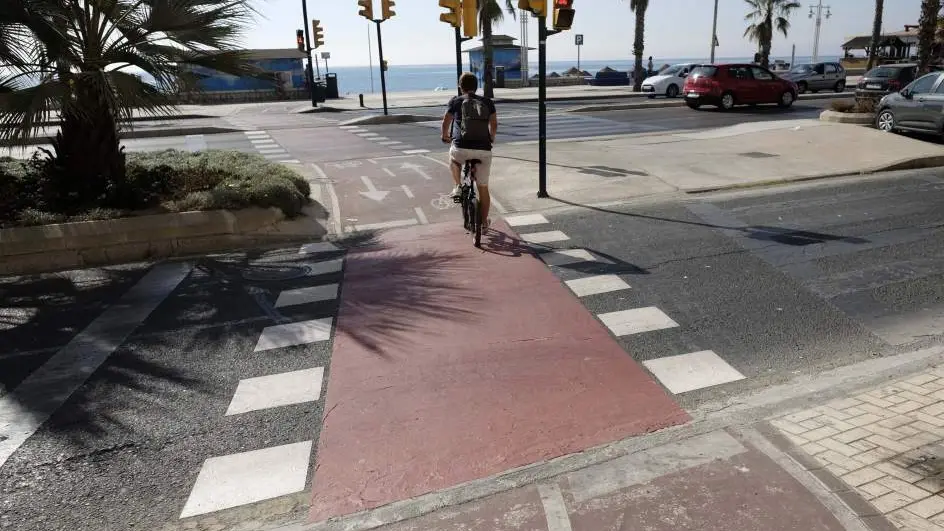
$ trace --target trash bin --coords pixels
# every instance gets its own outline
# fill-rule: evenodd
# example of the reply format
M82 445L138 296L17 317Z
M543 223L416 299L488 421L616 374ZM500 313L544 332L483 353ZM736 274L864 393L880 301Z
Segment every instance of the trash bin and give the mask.
M496 73L495 86L497 88L505 88L505 66L499 66L495 69Z
M320 82L315 82L313 86L314 88L314 98L316 102L326 102L326 87L324 83Z
M339 99L339 93L337 75L330 73L326 73L326 98L331 99Z

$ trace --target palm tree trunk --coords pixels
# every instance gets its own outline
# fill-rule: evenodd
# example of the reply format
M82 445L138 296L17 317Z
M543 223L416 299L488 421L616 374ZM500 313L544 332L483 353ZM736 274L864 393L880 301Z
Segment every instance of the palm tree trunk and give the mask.
M487 18L482 23L483 42L484 50L484 70L483 74L484 80L484 96L488 98L494 98L494 78L493 74L494 66L494 50L492 46L492 22Z
M884 0L875 0L875 12L874 16L872 37L869 50L869 57L866 71L871 70L875 65L878 48L881 36L881 32L883 15L883 8Z
M636 18L635 31L635 37L633 51L635 57L634 80L634 91L638 92L641 91L642 83L644 79L643 72L644 39L645 23L645 14L646 6L642 4L637 7L635 14Z
M934 38L936 31L938 14L941 6L941 0L922 0L921 13L919 21L918 64L920 73L926 73L930 62L934 43Z
M769 65L769 59L772 46L773 29L773 15L771 10L769 10L763 24L763 36L761 40L761 65L766 69Z

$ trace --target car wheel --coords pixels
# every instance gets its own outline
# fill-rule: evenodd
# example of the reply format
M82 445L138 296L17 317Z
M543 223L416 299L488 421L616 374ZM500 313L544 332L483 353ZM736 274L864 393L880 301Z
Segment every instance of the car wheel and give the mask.
M679 90L678 86L674 84L670 84L672 85L669 85L666 91L666 97L669 98L674 98L678 96Z
M797 84L798 94L802 94L806 93L808 89L808 85L804 82L801 82Z
M885 132L894 132L896 123L894 113L889 109L883 109L877 114L876 121L876 128Z
M727 92L722 95L720 104L720 108L724 110L731 110L735 105L735 101L734 94L730 92Z
M845 80L839 80L834 87L834 91L837 93L843 92L846 88L846 84Z
M692 109L698 110L701 106L701 103L693 101L686 101L687 105Z
M795 99L794 94L790 90L786 90L782 94L778 103L779 107L784 108L788 108L794 103Z

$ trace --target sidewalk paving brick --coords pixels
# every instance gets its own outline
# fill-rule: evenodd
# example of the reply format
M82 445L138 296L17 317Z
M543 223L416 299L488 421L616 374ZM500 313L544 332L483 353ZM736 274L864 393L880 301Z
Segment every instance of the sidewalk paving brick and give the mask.
M919 530L944 531L944 405L944 367L937 367L893 383L820 406L782 416L769 422L788 440L808 454L826 470L859 494L898 528L906 531Z

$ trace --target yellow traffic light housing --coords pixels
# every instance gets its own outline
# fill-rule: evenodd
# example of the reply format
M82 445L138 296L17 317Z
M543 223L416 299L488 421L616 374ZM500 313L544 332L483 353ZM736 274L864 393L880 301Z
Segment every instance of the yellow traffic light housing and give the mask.
M519 0L518 5L519 9L527 11L538 17L546 17L547 11L547 0Z
M470 38L476 37L478 34L478 12L476 0L464 0L461 5L462 13L462 27L464 36Z
M320 25L320 20L312 20L312 32L313 48L318 48L324 45L324 38L323 29Z
M301 52L305 52L305 47L304 30L298 29L300 30L296 30L296 39L297 49Z
M572 10L573 0L554 0L554 4L553 25L554 29L559 31L571 29L575 13L574 8Z
M358 0L357 4L361 8L358 14L363 17L369 20L374 20L373 11L373 0Z
M440 16L440 21L447 23L456 28L461 28L461 17L460 12L462 8L460 0L439 0L439 6L449 9L449 13L442 13Z
M387 20L396 15L392 8L396 6L394 0L381 0L382 14L382 19Z

